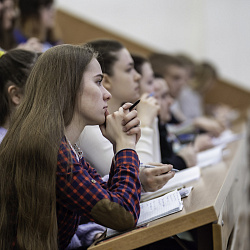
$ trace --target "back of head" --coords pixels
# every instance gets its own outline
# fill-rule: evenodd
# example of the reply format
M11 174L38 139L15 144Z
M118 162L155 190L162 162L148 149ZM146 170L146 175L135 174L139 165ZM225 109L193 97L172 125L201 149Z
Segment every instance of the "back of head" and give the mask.
M188 71L189 72L189 76L191 79L194 75L195 67L195 63L191 58L191 57L185 54L177 54L176 57L184 66Z
M40 56L28 78L26 85L24 100L15 113L12 123L0 147L0 167L1 171L0 182L0 246L4 249L9 249L14 239L17 239L17 249L58 249L57 242L56 190L56 179L57 157L61 140L64 134L64 129L71 121L76 102L76 98L85 69L95 55L91 48L84 46L62 45L53 47Z
M207 62L204 62L197 64L194 71L194 78L191 84L192 87L196 90L200 92L203 92L209 89L214 82L218 79L218 74L216 69L211 63Z
M24 92L24 87L27 80L28 76L38 57L38 55L34 52L19 49L15 49L7 52L0 57L0 127L5 123L7 117L10 116L11 106L8 91L8 86L14 85L19 88L21 92Z
M163 53L153 53L149 56L149 60L152 66L154 72L163 76L166 74L169 66L174 65L182 67L184 66L183 64L177 57Z
M118 52L125 47L119 42L114 40L107 40L103 39L105 40L96 40L88 42L88 45L92 47L95 51L97 51L99 55L97 59L101 66L103 73L105 73L111 76L113 72L112 69L112 68L114 64L118 59L116 55L117 51Z

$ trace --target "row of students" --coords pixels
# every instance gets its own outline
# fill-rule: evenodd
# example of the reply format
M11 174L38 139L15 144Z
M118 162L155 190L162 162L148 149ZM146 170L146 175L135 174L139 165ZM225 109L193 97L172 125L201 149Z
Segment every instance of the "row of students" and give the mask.
M22 103L12 117L8 131L0 147L1 181L1 219L0 224L1 248L48 249L55 249L57 244L57 235L60 250L66 248L69 244L78 225L78 219L80 215L89 221L95 221L105 226L120 230L134 227L139 215L140 182L154 190L158 189L175 175L171 171L172 166L162 164L151 172L144 172L146 178L139 180L139 160L134 148L140 136L139 120L136 111L127 111L132 104L120 102L118 110L109 115L107 108L107 102L111 97L110 93L104 89L102 83L108 75L103 75L95 54L88 46L79 46L63 45L51 49L40 57L32 70L25 88L25 96ZM103 135L113 143L115 156L110 170L108 182L104 182L94 169L85 161L80 150L75 144L85 125L99 125ZM118 52L117 56L123 55L128 61L124 64L130 68L119 68L121 61L116 57L119 72L129 76L135 75L139 80L140 76L134 69L133 62L130 55L123 46ZM1 77L1 84L8 99L11 95L10 86L20 86L10 78L4 82ZM1 57L0 61L8 65L5 60L15 51L17 61L20 50L8 51ZM27 67L18 65L16 67L28 74L36 59L29 63L27 59ZM149 98L152 106L158 110L156 102ZM25 79L26 75L21 75L19 79ZM163 176L159 174L170 171ZM13 73L6 71L7 76ZM97 148L94 155L99 154ZM88 199L94 195L96 199ZM29 51L20 51L24 54ZM16 105L14 96L14 101L10 99ZM135 95L136 99L140 96Z
M194 119L187 119L180 110L180 108L177 101L183 89L186 88L189 81L190 75L190 69L186 63L181 59L176 56L162 53L154 53L150 55L149 59L152 65L152 67L155 73L161 75L165 79L169 86L171 96L175 99L171 109L171 113L172 117L170 123L179 124L185 122L189 123L194 128L208 132L214 136L219 136L224 129L224 125L217 119L205 116L194 117ZM187 108L192 109L191 100L189 98L189 102L185 103Z
M135 145L138 140L138 136L140 130L142 135L136 147L139 157L144 163L148 163L152 158L151 164L160 166L156 168L142 168L138 172L138 163L136 176L132 176L138 181L138 174L140 177L140 181L145 191L154 191L162 187L175 174L170 171L172 167L171 165L164 165L160 163L163 159L163 152L172 153L166 157L166 163L172 163L171 158L176 156L171 149L171 145L165 150L161 146L161 151L158 149L166 137L160 133L161 139L159 141L159 127L161 132L161 127L170 117L168 110L172 103L172 99L168 92L168 86L164 79L158 77L155 82L153 75L153 71L148 60L134 55L133 58L125 47L117 41L100 40L88 43L92 48L100 54L97 58L88 47L74 46L60 46L43 55L41 60L33 71L36 72L29 79L26 91L26 95L31 99L31 104L27 98L22 106L13 120L14 127L6 137L1 148L1 152L0 161L1 165L5 162L7 149L15 143L14 148L14 154L23 154L25 155L23 151L19 151L23 143L29 147L32 143L29 144L31 138L37 138L31 148L27 149L26 156L32 152L33 146L37 147L40 142L43 146L47 145L50 149L45 135L53 135L52 140L57 134L57 140L60 134L62 141L57 142L61 149L58 159L58 163L56 173L59 177L54 185L57 185L57 195L62 194L56 203L63 211L58 212L58 216L67 214L71 215L69 219L75 225L72 227L62 224L62 220L59 216L59 241L62 249L68 245L74 235L81 237L80 233L73 234L77 227L77 223L72 217L76 218L79 214L84 213L86 220L93 220L105 226L118 229L124 229L118 225L121 221L116 225L98 218L104 216L99 214L99 206L96 206L95 202L102 204L102 199L94 201L94 203L89 205L90 209L85 211L86 207L81 206L82 199L85 199L82 193L77 191L79 186L84 186L84 181L79 181L84 175L85 181L89 179L88 185L92 185L95 192L106 198L103 194L104 190L91 183L98 183L111 193L116 189L112 178L121 178L116 176L118 167L110 169L111 160L114 156L116 159L120 149L124 149L124 143L130 148L135 149ZM93 86L81 88L75 86L72 96L67 96L65 92L69 87L66 82L73 84L93 83L93 78L95 84L98 84L99 88L103 89L102 98L105 102L109 101L109 112L104 105L103 120L99 119L91 109L101 99L100 95L94 95ZM122 206L121 211L125 207L125 212L134 213L134 224L127 227L133 227L138 217L138 211L131 211L131 201L137 203L140 195L140 188L137 184L137 193L132 193L137 198L132 201L116 200L115 202ZM68 63L73 63L74 66L81 62L85 69L82 80L76 74L74 79L64 69L70 69L71 65ZM107 185L102 179L86 162L82 157L81 161L82 154L89 162L93 161L92 165L98 172L105 171L109 174L109 179ZM128 108L131 104L122 104L128 101L132 103L140 98L141 101L137 109L139 119L138 121L136 111L128 112ZM56 77L52 72L45 64L51 65L50 58L55 55L55 62L57 73ZM9 178L17 178L12 172L21 171L17 165L13 165L12 159L9 159L7 166L11 166L12 174ZM1 212L6 213L8 199L12 198L8 196L2 196L2 202ZM92 53L92 58L87 62L82 60L75 54L78 49L83 57ZM53 123L50 124L52 117L52 113L58 120L58 130L56 134ZM56 99L52 100L51 93L47 93L54 88L58 88L59 93ZM10 78L4 88L11 97L10 82L17 84ZM43 156L46 152L41 153L41 147L36 148L41 155L36 156L32 161L40 160L44 160ZM13 190L20 188L22 185L18 186L14 181L12 187L10 184L8 192L12 195ZM183 159L187 167L194 165L196 163L191 163L180 153L178 157ZM50 105L60 106L60 113L55 112L54 108L45 104L45 100L49 101ZM25 183L23 184L34 188L35 192L42 192L34 183ZM16 203L14 203L12 208L11 213L24 212L28 211L17 211ZM31 167L28 174L33 178L37 171ZM90 73L97 72L97 67L102 68L104 75L99 69L99 73L89 78ZM134 134L138 135L133 144L128 138ZM21 242L19 238L13 240L14 244L28 244L30 243ZM3 62L12 52L10 51L0 59ZM87 175L82 169L75 167L80 164L88 171ZM66 228L72 232L66 236L62 231ZM14 200L23 198L22 195L26 195L21 192L18 197L14 196ZM7 171L7 167L2 169L3 176L6 176ZM38 170L46 176L41 167L38 162ZM36 123L35 114L42 112L37 117L40 123ZM38 198L31 196L30 202L37 201ZM42 126L52 129L41 132ZM72 170L74 182L71 187L71 175ZM24 162L25 166L31 166L27 159ZM59 84L63 79L62 89L59 91ZM72 55L70 62L66 61L67 56ZM73 192L77 194L73 198L68 195ZM12 232L7 230L5 236L10 236ZM89 127L84 125L93 125L95 124L100 125L96 127ZM75 145L77 139L82 150ZM23 176L15 181L19 181L23 178L27 180L27 176ZM48 173L53 176L53 169L49 169ZM178 168L179 163L174 160L175 167ZM18 229L18 225L14 223L14 230ZM9 141L14 135L17 140ZM132 153L133 157L138 159L136 153ZM1 222L7 221L9 217L5 217ZM68 186L67 191L60 186ZM42 85L41 80L45 81L47 85ZM142 74L140 75L134 68L134 62L136 69ZM99 110L94 109L98 115L100 115ZM137 128L140 120L141 129ZM109 141L105 140L102 135L105 135ZM49 184L47 189L42 191L49 192ZM114 209L111 213L115 213L119 210ZM91 214L93 208L97 213ZM51 213L51 224L54 217ZM50 86L52 80L57 81ZM79 90L80 94L76 94L76 89ZM169 117L164 121L164 115ZM110 205L105 203L104 208L107 204L107 210ZM158 115L160 119L158 129ZM131 163L127 163L127 170ZM5 191L2 185L1 192ZM80 68L76 67L79 74ZM104 85L109 92L104 90ZM29 70L33 66L31 62ZM161 160L157 155L161 154ZM72 204L66 207L66 203ZM36 211L37 207L33 207L34 211ZM42 117L45 119L41 124ZM112 200L116 198L111 195ZM30 237L28 231L26 236ZM92 142L96 143L91 147ZM57 60L61 58L61 63ZM36 130L35 132L34 126L36 124ZM86 191L85 195L90 195ZM52 195L51 202L54 201ZM132 191L126 190L125 193ZM105 120L105 126L102 124ZM112 214L110 218L116 215ZM62 135L66 134L67 138ZM38 95L42 93L42 97ZM73 210L77 207L77 211ZM95 63L90 63L94 60ZM1 87L4 86L1 82ZM122 136L119 136L119 131ZM167 172L167 174L160 175ZM38 226L38 224L32 226Z
M74 102L71 97L67 99L72 101L66 105L66 100L59 100L64 103L65 113L58 114L54 113L55 117L63 115L64 120L62 121L67 129L66 130L65 135L68 131L67 137L71 139L63 138L62 130L61 132L62 140L58 157L57 176L71 174L71 170L79 179L84 178L78 172L83 170L75 169L75 164L80 161L84 168L88 169L88 174L94 179L95 183L101 182L101 185L105 184L100 177L96 175L85 161L84 159L80 160L82 155L87 158L87 161L91 161L91 159L100 159L99 163L94 162L92 166L98 171L105 169L105 171L109 172L109 179L108 184L112 183L111 177L115 176L114 171L116 174L116 169L110 167L111 163L110 160L119 149L123 148L120 143L118 134L114 134L117 124L117 120L111 131L107 126L108 122L107 118L111 119L111 125L114 120L117 109L120 113L119 115L123 117L122 123L120 124L120 128L124 129L123 133L129 136L129 133L138 133L138 127L134 128L137 122L135 116L131 117L132 112L127 114L126 115L132 119L130 122L128 118L124 119L125 115L121 113L120 106L127 100L133 102L138 99L142 94L141 102L138 106L138 116L140 120L142 139L144 138L144 142L140 140L136 147L138 153L140 158L149 159L149 156L154 159L156 147L160 148L160 143L158 138L159 138L158 124L157 117L159 114L159 103L163 104L158 96L162 96L161 92L153 87L152 80L154 82L152 69L149 62L138 56L134 56L136 67L141 74L141 76L135 71L133 59L127 49L123 45L116 41L100 40L102 41L95 41L88 44L99 53L99 57L96 58L100 63L101 67L104 71L104 74L97 74L96 83L102 84L112 93L113 103L110 99L110 93L103 94L103 99L109 102L109 112L113 113L113 115L109 115L106 107L104 107L105 111L103 115L106 117L106 127L98 120L102 133L101 135L99 126L93 130L92 127L84 126L80 123L85 123L79 118L83 115L88 122L93 122L90 118L95 119L92 116L91 107L94 102L98 103L98 100L94 100L91 91L87 93L84 96L86 100L78 100L76 107L74 110L74 116L69 116L70 107L74 107ZM30 116L34 116L34 112L40 111L38 118L42 116L46 118L44 121L49 122L52 114L47 114L52 108L45 105L44 101L50 99L49 103L54 104L50 98L51 95L44 91L52 90L52 86L41 86L40 78L49 85L52 81L47 78L51 77L52 73L45 64L49 61L49 58L55 55L55 60L62 56L62 62L56 62L58 73L56 80L58 85L63 76L66 76L63 86L65 85L67 79L71 83L75 81L66 73L62 74L62 70L65 68L69 68L69 62L66 62L66 55L70 53L74 54L74 51L80 48L73 46L63 46L57 48L46 54L45 59L41 59L41 62L34 71L35 76L31 77L27 89L30 88L28 96L35 102L33 107L30 106L29 99L26 100L26 104L28 110L23 110L24 113L19 114L21 120L14 117L13 121L16 127L14 131L10 132L10 139L15 135L18 139L20 135L23 139L24 136L27 140L30 138L37 137L37 143L41 143L41 145L47 145L44 140L46 136L50 135L55 130L49 131L47 130L42 133L39 131L42 125L46 127L46 123L41 123L36 126L37 131L32 134L32 129L28 131L24 127L32 128L36 120L37 119L30 120ZM68 219L74 224L74 230L70 225L68 229L72 232L68 235L63 234L62 231L68 226L64 225L61 225L62 221L61 217L59 217L59 241L62 249L68 245L73 235L81 239L82 235L77 230L75 235L73 232L76 228L77 222L73 223L72 206L67 207L64 202L71 204L72 201L80 210L80 212L74 212L74 217L82 213L86 214L86 219L91 221L91 219L105 226L118 229L126 229L124 228L119 228L119 225L113 225L109 222L103 222L98 216L99 206L92 206L91 209L97 210L97 217L86 213L93 211L84 211L85 207L79 205L84 198L82 192L77 192L78 187L85 184L75 177L74 183L71 185L70 180L69 183L63 177L57 180L57 194L63 193L63 201L57 199L57 205L64 211L58 212L58 217L62 212L63 216L65 212L72 217ZM161 165L160 160L151 164L160 166L156 168L141 168L139 172L140 180L145 191L154 191L162 187L168 180L174 176L174 172L167 172L173 167L170 165ZM76 141L78 136L81 132L83 127L85 127L79 140L79 144L84 152L74 144ZM3 143L2 148L6 149L13 145L9 142L8 137ZM109 159L109 163L106 164L107 154L103 149L105 144L108 145ZM7 196L3 196L3 203L5 207L3 206L1 211L7 208L6 202L8 201L9 197ZM15 142L16 153L19 152L18 148L26 141L24 140L18 143ZM6 159L5 150L4 150L0 158L2 164ZM89 146L99 135L99 139L93 148L89 147ZM69 199L67 192L69 193L74 192L78 194L73 198ZM14 186L10 186L10 193L16 188L21 188L14 182ZM46 152L40 153L41 148L37 148L39 155L39 160L41 160L43 153L46 154ZM34 179L35 169L29 169L29 173ZM33 183L34 192L42 192ZM123 112L126 113L129 105L127 103L123 108ZM14 172L19 171L17 166L12 165L13 169L11 168ZM19 134L16 130L16 128L22 128L23 133ZM90 224L81 225L81 230L86 227L88 229ZM66 191L60 186L61 184L69 187ZM30 197L30 202L36 201L37 197ZM37 97L38 92L45 94L43 97ZM10 211L17 213L15 205ZM46 175L40 168L41 161L38 165L39 171ZM89 89L83 88L85 89L80 89L82 94ZM102 135L103 134L110 140L106 142ZM80 61L79 57L75 57L75 63ZM36 98L41 101L41 105L38 106ZM25 194L21 193L19 197L14 197L20 199ZM2 59L7 58L10 52L9 51ZM33 149L29 148L27 153L30 154ZM81 82L88 82L89 78L84 81L84 76ZM84 138L82 135L88 135L89 139ZM94 125L94 123L87 123L83 125ZM14 163L10 160L7 166L8 166ZM89 51L85 48L83 55ZM61 94L65 98L64 93L61 91L58 96ZM27 116L23 122L22 120L22 116ZM104 191L99 189L94 191L96 192L100 191L101 193ZM137 194L137 199L140 192L138 187ZM7 230L5 236L12 232ZM30 165L27 160L24 164ZM151 96L153 90L155 97ZM19 244L30 244L28 243L22 242ZM70 63L73 63L73 58L71 58ZM154 139L159 144L153 143ZM86 66L87 71L90 62ZM26 237L30 237L28 231ZM83 173L86 180L86 173ZM36 157L32 160L36 162ZM161 173L167 173L168 174L161 175ZM27 175L22 177L27 179ZM38 208L34 207L34 212ZM99 65L97 61L95 66ZM131 146L129 142L128 149ZM133 150L136 145L133 144ZM49 191L49 185L48 189L43 191ZM97 226L99 231L101 227ZM149 163L146 159L144 162ZM170 163L169 159L166 163ZM2 171L6 171L5 167ZM53 170L50 169L52 175ZM28 213L32 213L31 209ZM156 97L159 100L158 104ZM113 142L113 146L110 142L109 141ZM32 146L27 143L27 146ZM102 203L101 198L99 203ZM39 90L36 89L38 85ZM124 137L122 140L124 144ZM68 151L70 147L71 152ZM98 158L96 155L98 151ZM14 244L16 244L15 239L14 240ZM101 84L100 88L103 88ZM63 110L63 107L59 108ZM87 153L86 150L90 150ZM159 149L157 153L160 153ZM69 153L69 159L67 158ZM69 164L73 162L73 165ZM65 172L65 166L67 170ZM61 174L62 171L65 174ZM15 178L13 176L9 178ZM121 201L126 203L127 201ZM138 211L136 213L138 217ZM31 241L31 244L35 243ZM36 145L35 143L32 148ZM37 85L35 85L35 80ZM15 124L15 119L17 120ZM165 82L165 86L167 86ZM133 202L139 201L137 200ZM92 228L93 224L91 224ZM136 216L135 221L136 223Z

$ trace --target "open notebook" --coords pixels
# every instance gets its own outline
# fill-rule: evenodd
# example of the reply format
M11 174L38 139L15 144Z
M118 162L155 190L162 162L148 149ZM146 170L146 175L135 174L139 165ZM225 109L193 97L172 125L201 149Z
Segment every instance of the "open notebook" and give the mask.
M200 169L197 165L197 167L188 168L180 171L176 173L174 177L167 182L162 188L154 192L148 192L142 193L141 198L141 202L156 198L165 194L178 188L181 188L188 183L194 180L196 180L200 178Z
M141 203L140 204L140 216L137 225L138 227L157 219L180 211L183 209L183 203L181 199L180 193L176 190L173 191L168 193L163 196L154 199ZM113 236L122 233L115 230L108 228L107 231L107 237Z

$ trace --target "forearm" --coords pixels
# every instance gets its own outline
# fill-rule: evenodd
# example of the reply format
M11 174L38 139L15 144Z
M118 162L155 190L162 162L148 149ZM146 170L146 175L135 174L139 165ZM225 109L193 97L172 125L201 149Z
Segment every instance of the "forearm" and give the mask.
M109 179L108 186L104 188L104 184L100 176L83 160L84 170L79 166L74 166L74 171L68 173L73 175L68 184L67 177L68 176L60 175L57 181L57 192L60 197L59 202L64 206L67 204L68 209L75 211L79 214L83 214L91 220L94 220L98 223L117 230L123 230L134 227L138 219L140 206L139 208L140 192L141 188L139 178L139 162L137 154L132 150L122 150L115 156L115 164L111 172L113 177ZM77 192L72 195L72 190L77 190Z
M153 151L154 153L153 146L153 138L154 132L152 128L147 127L143 127L142 129L141 127L141 137L138 142L136 146L136 150L139 156L140 161L144 163L153 162L154 162Z

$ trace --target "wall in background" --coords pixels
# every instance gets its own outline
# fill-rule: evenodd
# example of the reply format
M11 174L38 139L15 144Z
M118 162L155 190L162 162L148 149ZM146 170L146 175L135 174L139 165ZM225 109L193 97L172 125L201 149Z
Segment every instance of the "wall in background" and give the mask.
M217 68L222 78L236 84L246 90L250 91L250 72L249 68L250 52L250 1L246 0L190 0L188 1L178 0L173 1L167 0L71 0L56 0L57 8L67 12L81 19L97 25L101 28L108 30L118 35L147 47L151 50L160 51L170 53L183 52L188 54L197 60L207 60L213 63Z

